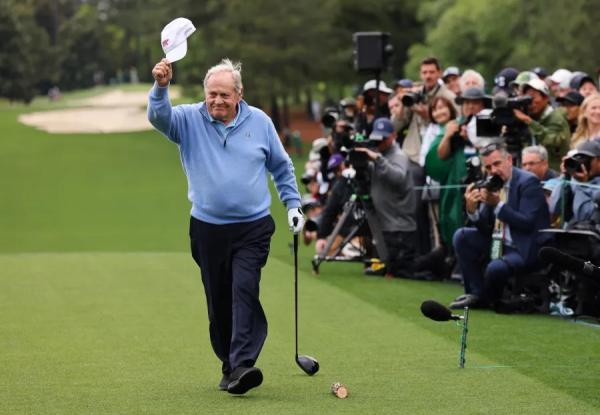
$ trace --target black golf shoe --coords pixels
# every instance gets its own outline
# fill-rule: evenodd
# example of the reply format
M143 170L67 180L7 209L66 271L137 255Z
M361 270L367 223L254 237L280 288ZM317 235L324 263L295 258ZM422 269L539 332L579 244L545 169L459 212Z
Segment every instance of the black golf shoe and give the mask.
M228 386L231 381L231 375L227 373L224 373L220 382L218 386L219 390L224 391L228 390Z
M249 390L262 384L263 378L262 372L257 367L238 367L231 373L230 382L227 388L227 391L232 394L245 394Z

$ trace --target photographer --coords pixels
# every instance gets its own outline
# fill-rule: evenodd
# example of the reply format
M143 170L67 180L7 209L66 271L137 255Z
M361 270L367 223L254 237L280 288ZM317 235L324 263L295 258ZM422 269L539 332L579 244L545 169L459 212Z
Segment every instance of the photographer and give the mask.
M569 126L563 113L554 110L550 104L550 95L548 87L545 82L539 79L532 79L521 85L521 94L531 96L532 101L528 108L529 115L518 109L513 109L514 116L527 125L532 138L532 145L542 144L548 150L550 165L556 167L559 163L562 156L568 151L570 134Z
M428 111L428 106L432 99L439 96L444 97L454 104L455 94L449 90L440 80L442 73L440 65L436 58L432 57L422 60L420 68L420 76L423 83L422 88L415 93L406 93L402 98L402 106L392 120L404 137L399 143L402 150L411 160L410 169L415 186L421 186L425 184L425 174L424 169L419 163L420 158L424 156L421 152L425 132L430 122ZM422 201L419 193L416 200L416 211L418 227L417 250L419 254L426 254L431 250L430 230L430 220L428 216L427 204ZM459 109L455 108L459 114Z
M373 124L373 130L369 137L369 142L375 145L374 150L363 147L355 148L354 152L365 152L369 160L370 190L370 195L383 232L384 242L388 251L388 257L384 259L387 270L387 274L396 277L411 277L412 273L415 254L416 236L415 197L412 178L409 168L409 159L399 147L395 140L396 134L392 122L387 118L377 118Z
M474 226L461 228L456 231L453 240L454 247L463 275L465 294L457 298L450 304L451 308L460 309L466 306L485 307L493 306L501 297L508 278L535 267L539 249L546 238L537 231L549 227L549 213L540 180L532 174L513 166L512 157L507 151L505 146L500 144L491 144L481 150L481 159L490 180L469 185L465 193L466 211Z
M415 93L411 93L405 94L402 98L403 108L392 121L396 122L399 131L407 129L406 136L401 144L401 148L413 162L418 163L421 147L422 137L422 133L430 122L428 111L428 104L435 96L442 96L453 102L456 95L445 86L440 80L442 73L440 65L436 58L432 57L422 60L420 68L420 76L423 83L423 87ZM460 112L459 108L455 109Z
M393 90L387 87L384 81L378 81L373 79L366 82L364 85L356 107L358 112L355 121L355 130L363 135L368 136L372 129L373 120L378 117L388 117L390 113L388 104L388 100L393 92Z
M578 146L573 155L564 158L561 164L561 170L565 177L586 185L578 185L574 183L562 185L567 186L564 190L562 186L558 186L553 190L550 203L551 211L556 215L563 214L563 222L571 224L590 220L595 212L595 204L594 199L600 192L598 188L586 186L591 185L600 186L600 139L595 139L583 143ZM563 196L567 205L566 213L561 211L562 200Z
M322 252L326 245L326 238L330 235L334 228L336 219L353 192L352 187L348 181L342 174L346 170L346 166L343 155L339 153L335 153L329 159L327 167L328 174L331 175L331 191L319 217L314 219L313 222L316 226L316 239L315 249L318 254ZM345 223L330 251L332 253L347 234L353 223ZM305 238L305 244L308 239ZM306 226L310 227L311 223Z

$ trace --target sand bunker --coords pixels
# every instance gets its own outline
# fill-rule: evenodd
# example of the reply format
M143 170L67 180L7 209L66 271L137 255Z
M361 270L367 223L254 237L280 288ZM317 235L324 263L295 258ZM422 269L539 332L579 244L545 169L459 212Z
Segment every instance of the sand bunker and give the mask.
M37 112L24 114L19 117L19 121L24 124L38 128L51 133L103 133L126 132L149 130L153 128L147 119L146 110L148 92L131 92L120 90L116 90L82 100L77 103L78 108L74 108L51 111ZM170 98L177 98L179 95L176 90L170 90Z

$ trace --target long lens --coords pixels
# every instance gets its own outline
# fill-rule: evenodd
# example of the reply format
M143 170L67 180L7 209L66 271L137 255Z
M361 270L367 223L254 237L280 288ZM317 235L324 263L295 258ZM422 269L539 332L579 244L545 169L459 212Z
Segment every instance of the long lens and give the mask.
M321 120L321 124L322 123L324 127L329 128L333 128L333 127L338 119L340 115L336 112L330 112L325 114L324 114Z
M406 107L412 107L416 102L416 95L412 93L406 93L406 94L402 96L401 100L402 104Z

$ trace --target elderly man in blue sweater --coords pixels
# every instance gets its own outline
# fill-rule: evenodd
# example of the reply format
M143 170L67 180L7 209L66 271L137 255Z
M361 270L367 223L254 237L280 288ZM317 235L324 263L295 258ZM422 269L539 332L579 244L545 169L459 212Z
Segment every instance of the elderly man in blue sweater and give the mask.
M233 394L242 394L262 383L263 374L255 365L267 335L267 321L259 299L259 285L261 269L265 265L275 225L269 210L271 201L268 185L268 172L272 175L281 200L287 207L290 230L297 234L303 228L304 220L293 165L282 145L271 120L264 112L247 104L242 98L243 90L240 65L225 59L207 71L204 80L205 102L172 107L168 95L169 82L172 78L172 67L167 59L162 59L152 70L155 83L149 95L148 117L152 125L178 146L181 160L188 182L188 197L192 204L190 226L191 249L193 258L200 268L206 296L210 326L210 337L213 350L222 363L222 377L218 388Z

